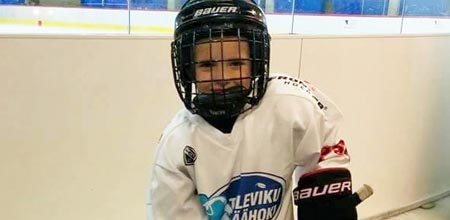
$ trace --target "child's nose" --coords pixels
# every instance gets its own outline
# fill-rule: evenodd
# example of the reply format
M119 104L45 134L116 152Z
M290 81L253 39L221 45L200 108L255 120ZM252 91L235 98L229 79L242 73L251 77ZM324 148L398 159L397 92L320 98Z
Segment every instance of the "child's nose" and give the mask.
M228 67L226 63L220 63L212 69L213 73L212 75L213 79L214 80L218 80L231 78L233 74L232 69L229 67Z

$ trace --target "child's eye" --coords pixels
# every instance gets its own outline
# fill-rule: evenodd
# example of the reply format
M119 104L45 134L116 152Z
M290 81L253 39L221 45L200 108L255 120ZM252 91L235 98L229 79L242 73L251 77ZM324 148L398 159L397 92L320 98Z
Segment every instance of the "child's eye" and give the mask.
M231 61L230 64L232 66L240 66L244 65L244 62L240 60L234 60L236 61Z
M209 68L214 66L214 63L210 61L205 61L200 63L199 62L198 67L205 68Z

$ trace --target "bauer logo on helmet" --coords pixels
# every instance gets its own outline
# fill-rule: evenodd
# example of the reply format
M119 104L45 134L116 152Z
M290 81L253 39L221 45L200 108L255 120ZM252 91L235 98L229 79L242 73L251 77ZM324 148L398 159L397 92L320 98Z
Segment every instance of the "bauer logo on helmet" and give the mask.
M194 16L195 17L212 14L219 13L223 14L238 13L238 7L230 6L222 6L218 7L211 7L199 9L195 11Z

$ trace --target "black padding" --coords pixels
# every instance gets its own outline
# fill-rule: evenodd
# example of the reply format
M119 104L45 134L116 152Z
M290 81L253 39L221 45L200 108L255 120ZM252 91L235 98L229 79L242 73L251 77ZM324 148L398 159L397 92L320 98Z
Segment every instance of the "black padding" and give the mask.
M298 220L357 220L356 202L357 196L352 194L351 181L351 175L348 169L340 168L338 169L329 169L314 173L305 175L300 178L298 185L294 190L294 201L298 208L297 214Z

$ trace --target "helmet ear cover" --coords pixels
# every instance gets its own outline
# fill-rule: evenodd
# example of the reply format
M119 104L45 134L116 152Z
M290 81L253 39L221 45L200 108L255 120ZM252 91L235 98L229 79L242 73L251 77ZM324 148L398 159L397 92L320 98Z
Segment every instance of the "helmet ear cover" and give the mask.
M172 43L172 65L175 84L179 95L187 109L193 113L202 115L203 117L222 118L234 117L256 105L265 93L268 80L270 45L270 36L267 31L262 11L251 0L191 0L184 5L176 19L175 39ZM250 88L233 88L229 91L219 94L210 93L208 98L206 94L200 94L198 90L198 81L195 76L197 61L195 60L196 46L203 44L222 43L229 41L237 42L240 46L243 41L249 44L249 57L241 60L249 61L251 65L250 84ZM219 13L234 7L238 13ZM226 60L215 60L212 62L223 62ZM214 11L208 14L205 10ZM248 16L255 14L259 16ZM241 83L243 78L241 74Z

